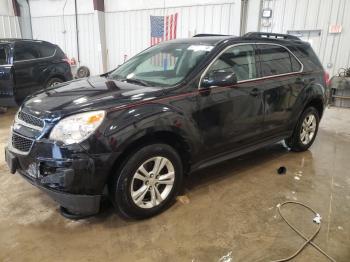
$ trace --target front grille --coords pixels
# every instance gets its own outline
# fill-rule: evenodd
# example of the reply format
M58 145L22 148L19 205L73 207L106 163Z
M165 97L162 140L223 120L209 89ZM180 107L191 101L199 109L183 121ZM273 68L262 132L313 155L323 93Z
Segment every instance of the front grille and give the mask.
M21 111L18 114L18 118L26 123L30 124L34 126L41 127L41 128L44 127L44 122L43 120L29 114L25 113Z
M13 133L12 136L12 147L20 151L25 152L29 152L33 143L33 140L26 138L16 134L17 133Z

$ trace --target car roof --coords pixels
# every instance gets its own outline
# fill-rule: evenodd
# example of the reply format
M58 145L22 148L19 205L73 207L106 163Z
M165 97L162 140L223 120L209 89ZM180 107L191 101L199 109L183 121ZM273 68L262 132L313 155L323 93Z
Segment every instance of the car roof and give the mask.
M0 43L5 43L9 44L18 43L42 43L54 45L51 43L46 41L40 40L27 39L13 38L0 38Z

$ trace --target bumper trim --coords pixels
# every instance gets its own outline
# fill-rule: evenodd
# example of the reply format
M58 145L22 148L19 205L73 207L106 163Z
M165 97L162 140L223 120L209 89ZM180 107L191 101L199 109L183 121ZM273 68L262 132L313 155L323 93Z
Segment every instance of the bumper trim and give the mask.
M47 188L41 185L30 179L25 175L19 172L26 180L46 193L54 200L59 204L66 209L71 213L78 215L87 215L98 214L100 207L101 195L86 195L72 194L52 189Z

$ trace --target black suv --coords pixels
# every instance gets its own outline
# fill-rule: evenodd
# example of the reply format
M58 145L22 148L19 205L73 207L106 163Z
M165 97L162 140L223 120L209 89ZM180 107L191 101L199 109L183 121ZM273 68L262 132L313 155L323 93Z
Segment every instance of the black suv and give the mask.
M309 44L289 35L250 33L241 37L219 36L205 36L164 42L145 50L114 70L106 74L61 84L27 98L16 115L9 144L6 150L6 159L12 173L18 172L31 183L45 191L62 206L61 210L66 216L75 217L94 214L99 210L101 196L107 192L115 206L123 215L136 218L144 218L154 215L169 206L180 189L184 175L284 139L291 151L303 151L308 149L314 141L325 105L325 73L318 59Z
M56 45L44 41L15 39L0 39L0 106L15 106L19 104L29 95L40 89L55 85L72 79L71 69L66 57L62 50Z

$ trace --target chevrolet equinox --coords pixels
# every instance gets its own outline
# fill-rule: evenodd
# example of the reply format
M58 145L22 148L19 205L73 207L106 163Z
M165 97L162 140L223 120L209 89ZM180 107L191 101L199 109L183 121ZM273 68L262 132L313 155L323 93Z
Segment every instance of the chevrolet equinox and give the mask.
M170 205L181 188L184 175L217 163L283 140L292 151L305 151L313 144L317 133L319 122L325 106L325 92L327 75L309 43L290 35L263 33L249 33L241 37L200 35L191 38L163 42L149 48L135 56L117 68L103 75L62 83L29 96L18 111L11 129L11 137L5 151L6 160L12 173L17 172L31 183L44 191L60 204L62 213L68 217L79 218L95 214L99 211L102 196L107 194L115 207L123 215L134 218L146 218L159 213Z

